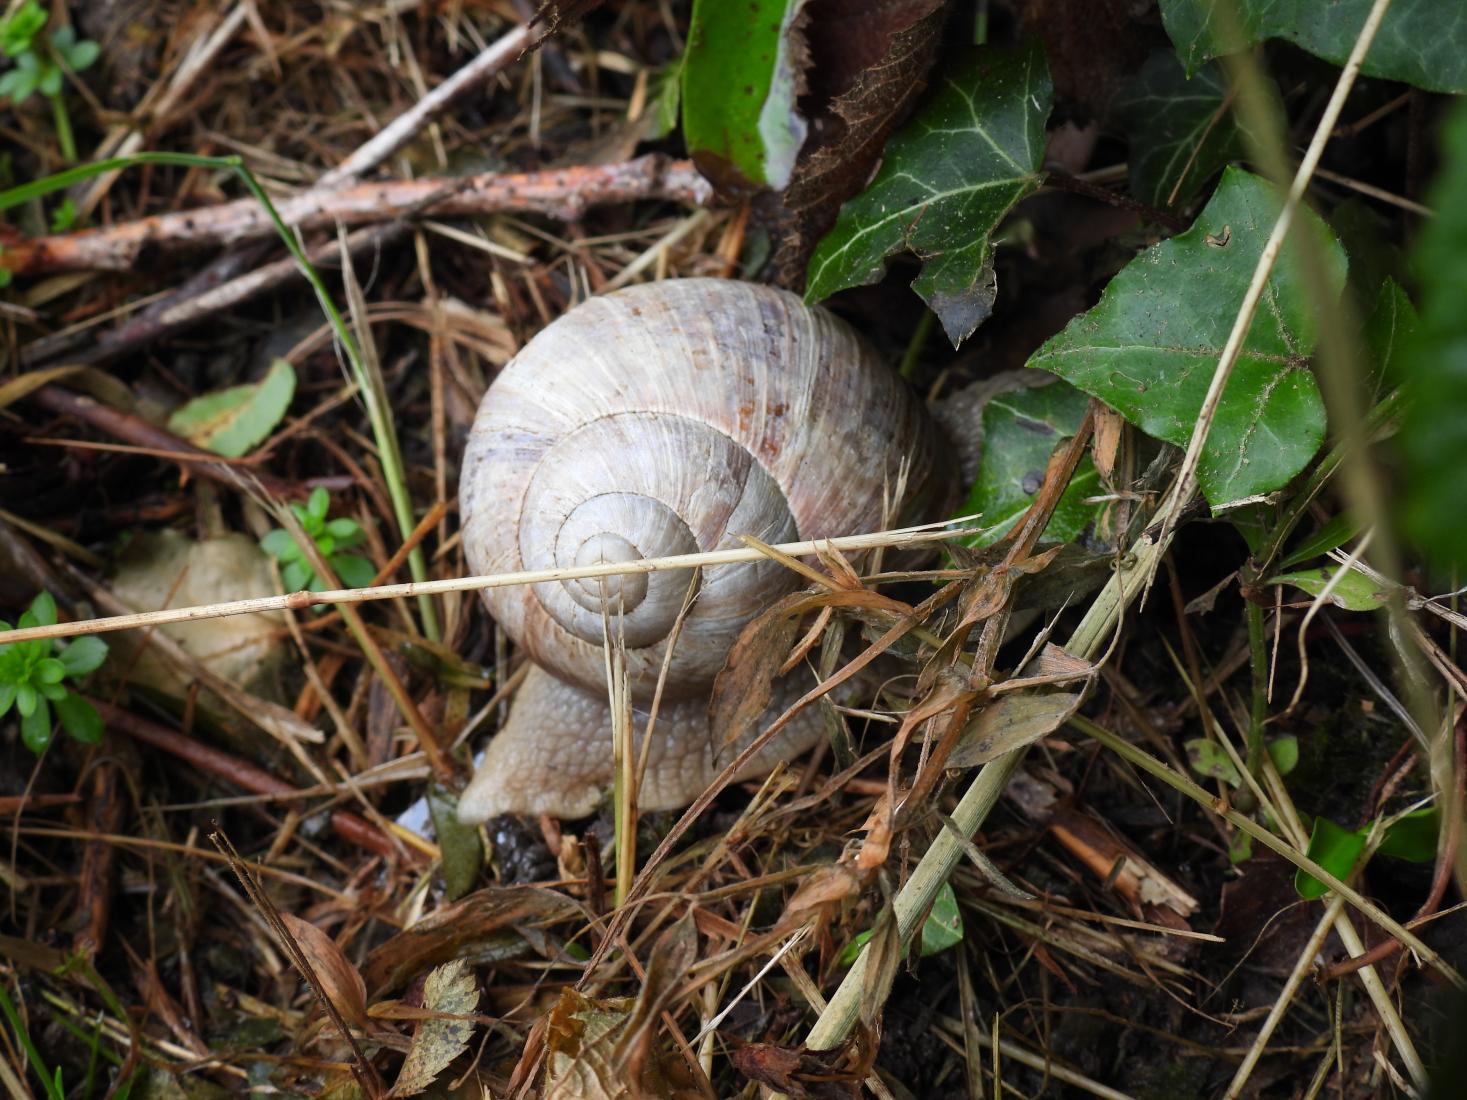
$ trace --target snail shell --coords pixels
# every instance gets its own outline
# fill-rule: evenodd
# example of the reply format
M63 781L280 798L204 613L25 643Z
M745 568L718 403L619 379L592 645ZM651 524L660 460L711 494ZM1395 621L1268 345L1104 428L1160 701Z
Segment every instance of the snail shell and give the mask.
M937 436L921 405L852 328L784 291L736 281L688 278L638 286L586 301L543 330L504 368L486 394L471 431L459 483L464 550L471 571L481 574L575 566L732 548L744 533L772 543L869 531L945 500L933 462ZM669 668L638 802L645 809L674 808L694 799L741 746L713 746L707 713L710 686L744 625L799 581L792 571L768 561L706 569L669 658L667 641L689 589L690 575L684 570L486 590L483 595L494 618L535 664L460 802L460 819L473 823L506 811L576 817L592 811L613 778L603 613L623 632L638 741L664 659ZM745 769L753 776L814 743L821 731L817 710L809 707ZM770 710L787 705L806 685L797 683L777 691ZM901 507L889 498L904 479L908 496Z

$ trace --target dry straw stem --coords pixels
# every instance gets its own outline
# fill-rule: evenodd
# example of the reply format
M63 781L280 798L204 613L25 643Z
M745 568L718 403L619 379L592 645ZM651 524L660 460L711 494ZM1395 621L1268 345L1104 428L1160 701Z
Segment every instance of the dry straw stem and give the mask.
M764 559L767 555L760 549L741 548L585 566L385 585L367 588L295 593L94 619L9 631L0 636L5 643L91 634L274 611L298 610L317 605L356 603L560 581L747 563ZM795 557L810 556L824 549L861 550L884 547L901 548L951 540L981 533L976 528L960 526L977 517L969 516L952 521L894 530L774 545L771 549Z
M1260 259L1216 371L1181 471L1160 513L1160 532L1142 534L1111 582L1101 591L1066 646L1069 652L1090 661L1099 658L1104 643L1118 627L1124 608L1149 582L1170 543L1176 518L1195 493L1195 466L1220 398L1302 195L1390 0L1376 0L1324 113ZM951 814L957 829L940 832L892 902L902 949L907 947L939 890L963 856L964 846L957 834L967 837L978 831L1026 752L1021 748L983 766ZM805 1040L811 1049L830 1049L843 1041L858 1015L863 994L868 953L863 950ZM1386 915L1331 876L1319 876L1369 915ZM1298 864L1303 857L1249 820L1247 826L1267 835L1265 842Z

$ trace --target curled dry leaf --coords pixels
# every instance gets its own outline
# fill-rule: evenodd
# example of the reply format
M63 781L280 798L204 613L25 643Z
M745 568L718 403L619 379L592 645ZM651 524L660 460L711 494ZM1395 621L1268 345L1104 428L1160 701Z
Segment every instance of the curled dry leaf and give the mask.
M473 974L463 959L456 959L431 971L424 984L423 1009L437 1015L424 1021L418 1028L396 1082L387 1095L394 1097L412 1096L425 1090L466 1048L474 1026L471 1016L477 1008L479 993Z
M343 1018L355 1026L367 1026L366 987L362 976L331 937L315 925L289 913L280 913L281 919L315 973L325 994Z
M861 1096L859 1077L847 1070L843 1071L835 1063L839 1053L828 1051L809 1051L802 1047L791 1049L768 1043L753 1043L739 1048L732 1053L733 1066L748 1079L796 1100L854 1100Z

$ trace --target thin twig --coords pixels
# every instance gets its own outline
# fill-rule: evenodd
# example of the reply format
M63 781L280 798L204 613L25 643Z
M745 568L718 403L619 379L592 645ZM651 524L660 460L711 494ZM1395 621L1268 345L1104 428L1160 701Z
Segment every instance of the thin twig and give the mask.
M650 153L629 161L516 174L487 173L451 179L433 178L362 183L332 191L315 190L281 200L276 206L281 220L287 228L305 230L386 222L411 214L444 217L510 212L533 212L568 221L578 220L593 206L653 198L701 207L712 201L712 188L689 162ZM270 215L254 197L206 208L156 215L112 226L17 241L7 245L0 257L0 267L22 277L76 270L129 270L135 268L144 250L217 245L267 238L278 231Z

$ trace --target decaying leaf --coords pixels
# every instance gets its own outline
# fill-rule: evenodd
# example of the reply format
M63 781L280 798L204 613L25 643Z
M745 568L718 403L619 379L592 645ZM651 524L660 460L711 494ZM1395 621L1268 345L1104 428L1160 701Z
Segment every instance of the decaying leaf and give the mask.
M924 89L951 0L809 0L805 36L810 65L806 75L811 128L787 185L767 211L775 247L770 267L775 283L795 289L802 289L809 255L820 238L833 226L841 204L867 183L887 138Z
M634 1002L628 998L594 999L566 987L546 1020L544 1043L546 1050L544 1100L631 1100L642 1097L676 1097L688 1094L679 1085L683 1075L675 1060L648 1057L633 1074L616 1058L616 1046L634 1009Z
M773 696L773 684L795 640L800 618L811 599L806 593L794 593L782 599L749 623L740 634L714 683L709 712L714 745L726 746L739 742L764 712Z
M849 1070L842 1070L838 1063L844 1060L839 1051L809 1051L802 1047L792 1049L769 1043L753 1043L735 1049L731 1056L734 1067L748 1079L797 1100L854 1100L861 1096L860 1077Z
M959 768L976 766L1040 739L1057 729L1078 707L1083 698L1083 693L1020 693L1001 695L970 720L948 759L948 767Z
M416 1095L429 1087L441 1072L466 1049L474 1024L473 1020L457 1018L471 1016L477 1008L479 993L473 973L462 959L456 959L432 970L424 984L423 1009L441 1015L424 1020L417 1030L396 1082L387 1095L397 1097Z
M576 902L562 893L542 889L493 887L471 893L458 902L444 907L392 937L370 953L362 972L374 999L402 987L429 968L457 958L475 966L525 955L531 948L519 929L541 922L553 922L581 912Z
M315 925L292 914L281 912L281 919L311 966L325 993L342 1017L355 1026L367 1025L366 990L363 978L332 938Z
M689 969L698 958L698 933L691 908L659 937L652 950L641 989L616 1044L614 1057L628 1078L638 1078L648 1058L658 1018L670 1007Z
M137 533L130 542L112 582L112 592L132 609L142 611L272 595L275 591L268 558L254 540L235 533L196 542L175 530ZM283 657L281 616L275 613L167 624L159 629L212 672L240 686L269 696L277 693L269 688ZM183 698L192 686L191 679L147 648L131 667L130 681L177 698ZM139 646L145 639L125 634L123 645Z

